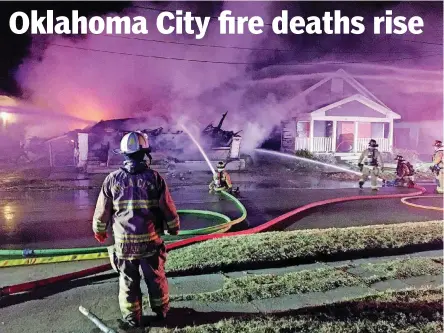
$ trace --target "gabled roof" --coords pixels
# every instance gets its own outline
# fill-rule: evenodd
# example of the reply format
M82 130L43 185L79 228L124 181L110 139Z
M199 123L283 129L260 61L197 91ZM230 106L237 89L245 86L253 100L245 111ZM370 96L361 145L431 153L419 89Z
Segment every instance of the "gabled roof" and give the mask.
M297 96L304 96L310 93L326 83L333 80L333 79L338 78L342 79L355 89L358 93L369 98L386 107L388 107L380 100L366 88L350 75L343 69L339 69L334 73L328 76L316 84L307 89Z
M395 119L400 119L401 117L400 115L394 112L387 107L379 104L372 100L360 94L355 95L351 96L313 111L310 113L312 116L321 115L325 115L325 112L332 109L350 102L355 101L359 102L376 111L384 115L385 117Z
M365 87L350 75L344 70L340 68L337 72L339 76L343 78L345 82L349 83L352 86L361 94L366 97L384 106L388 109L387 105L386 105L372 93Z
M354 90L357 91L355 95L358 94L388 109L390 108L386 105L372 93L343 69L340 69L335 72L329 75L317 83L313 85L285 103L289 107L295 104L299 100L304 97L305 97L313 92L317 89L326 84L333 81L335 79L342 79L346 83Z

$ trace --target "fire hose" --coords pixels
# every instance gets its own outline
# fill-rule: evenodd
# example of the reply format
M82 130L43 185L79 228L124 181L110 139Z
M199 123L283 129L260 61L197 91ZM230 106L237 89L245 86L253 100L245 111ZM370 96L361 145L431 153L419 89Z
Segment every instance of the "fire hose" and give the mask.
M440 207L425 205L423 205L415 204L408 201L412 200L426 198L441 198L442 200L443 196L441 195L430 195L428 196L420 196L406 197L401 199L401 201L402 203L412 207L430 210L444 211L444 209Z
M82 248L66 249L50 249L32 250L28 249L20 250L0 250L0 258L5 257L8 259L0 260L0 268L5 267L29 265L74 261L101 259L107 258L108 254L107 246L103 247ZM227 192L219 192L223 195L235 203L236 207L240 210L241 216L232 220L227 216L220 213L203 210L178 210L178 214L186 214L199 215L207 217L215 217L224 221L223 223L208 227L198 229L182 230L178 236L183 236L202 235L220 232L227 232L232 226L245 220L247 216L247 212L245 208L239 200ZM179 237L166 235L163 239L167 242L177 240ZM28 257L30 258L13 258L18 256Z
M338 203L353 201L410 197L419 196L426 192L425 188L415 185L417 191L409 194L372 195L344 197L314 202L300 207L273 219L263 224L253 228L235 232L211 234L196 236L166 245L167 251L169 251L180 248L195 243L213 239L242 235L253 234L266 231L270 231L279 226L280 223L301 213L317 207ZM103 265L53 277L4 287L0 289L0 296L4 296L32 290L38 287L46 286L54 283L87 277L93 275L111 270L111 263Z
M76 248L56 249L38 249L8 250L0 249L0 257L28 257L49 256L80 255L100 253L106 253L106 247L101 247ZM186 214L198 215L206 217L214 217L224 221L224 223L209 227L197 229L183 230L180 231L179 235L192 235L205 233L206 229L212 230L225 229L225 224L232 220L227 216L217 212L202 210L178 210L179 215ZM178 237L174 236L169 237L166 234L166 241L172 240Z

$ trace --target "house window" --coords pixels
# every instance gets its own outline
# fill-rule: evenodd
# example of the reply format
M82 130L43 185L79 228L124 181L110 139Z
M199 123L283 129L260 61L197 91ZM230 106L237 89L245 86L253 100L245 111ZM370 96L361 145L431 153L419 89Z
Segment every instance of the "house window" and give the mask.
M386 123L377 122L373 122L375 123L371 123L371 137L375 139L380 138L384 138L385 124Z
M358 138L368 138L372 137L372 126L370 122L359 122L358 125L358 132L357 134Z
M310 122L306 121L299 121L297 122L296 131L296 137L305 138L309 137L310 129Z

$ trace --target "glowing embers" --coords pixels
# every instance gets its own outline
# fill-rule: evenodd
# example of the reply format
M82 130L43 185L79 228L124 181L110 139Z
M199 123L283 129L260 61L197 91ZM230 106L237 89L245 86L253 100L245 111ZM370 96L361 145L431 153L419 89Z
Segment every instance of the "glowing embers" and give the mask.
M0 114L1 121L3 126L7 126L6 125L13 122L14 120L14 115L10 113L5 111L1 111Z

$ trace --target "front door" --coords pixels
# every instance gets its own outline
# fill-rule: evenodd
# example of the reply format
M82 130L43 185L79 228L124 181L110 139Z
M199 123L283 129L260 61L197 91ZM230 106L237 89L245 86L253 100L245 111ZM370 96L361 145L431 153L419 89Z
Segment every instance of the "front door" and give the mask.
M343 122L339 121L337 124L337 134L336 151L339 152L351 152L353 151L354 139L354 122Z

